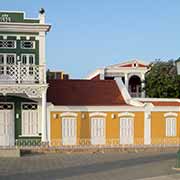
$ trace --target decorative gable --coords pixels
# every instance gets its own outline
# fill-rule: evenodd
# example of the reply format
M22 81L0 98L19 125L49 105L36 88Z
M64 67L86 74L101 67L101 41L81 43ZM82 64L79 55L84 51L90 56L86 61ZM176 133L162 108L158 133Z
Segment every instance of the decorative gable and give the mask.
M116 68L114 69L120 68L124 68L122 67L127 68L139 68L137 67L144 68L148 68L148 64L145 63L138 60L134 60L130 61L123 63L118 64L106 67L109 68L114 68L112 69Z

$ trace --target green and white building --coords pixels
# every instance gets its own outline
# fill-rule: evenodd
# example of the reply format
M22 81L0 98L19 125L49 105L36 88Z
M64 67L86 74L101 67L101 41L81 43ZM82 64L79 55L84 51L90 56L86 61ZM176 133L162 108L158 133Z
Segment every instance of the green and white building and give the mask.
M39 12L39 16L37 19L33 18L26 18L25 13L23 12L0 12L0 146L14 146L19 141L25 139L36 140L38 139L43 142L47 142L47 134L46 95L47 88L46 75L45 39L46 38L46 34L50 29L50 25L45 23L45 12L42 8Z

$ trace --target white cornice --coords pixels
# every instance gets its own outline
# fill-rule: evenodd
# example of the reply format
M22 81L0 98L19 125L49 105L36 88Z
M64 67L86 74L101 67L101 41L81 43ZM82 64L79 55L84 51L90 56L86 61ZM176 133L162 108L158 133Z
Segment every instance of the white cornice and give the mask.
M50 30L51 26L52 25L47 24L43 24L31 23L1 23L0 21L0 31L7 32L36 32L34 33L39 32L48 32Z
M128 112L145 112L145 106L141 107L135 106L64 106L52 105L51 103L47 103L51 105L48 106L49 111L58 112L104 112ZM160 106L156 107L152 107L151 110L153 112L179 112L180 110L180 108L177 106Z

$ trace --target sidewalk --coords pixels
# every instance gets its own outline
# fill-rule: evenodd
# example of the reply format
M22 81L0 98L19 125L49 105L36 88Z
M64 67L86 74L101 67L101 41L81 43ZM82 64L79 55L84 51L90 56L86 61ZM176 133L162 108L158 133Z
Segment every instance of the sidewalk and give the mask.
M140 179L138 180L180 180L180 174L173 174L175 175L161 176L148 178Z

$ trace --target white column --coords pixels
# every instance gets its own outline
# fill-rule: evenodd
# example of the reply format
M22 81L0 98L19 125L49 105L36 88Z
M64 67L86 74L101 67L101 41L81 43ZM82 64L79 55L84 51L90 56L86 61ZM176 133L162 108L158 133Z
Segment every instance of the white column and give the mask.
M125 85L128 91L128 74L127 73L123 74L125 75Z
M47 112L46 97L46 89L42 94L42 118L41 122L42 126L41 130L42 132L42 142L47 142L48 141L47 134Z
M151 107L147 107L145 108L144 117L144 144L147 145L151 144L151 111L148 109Z
M144 82L145 78L145 75L143 74L141 74L141 83L142 81L141 85L141 89L143 90L145 86ZM143 91L141 93L141 97L144 98L145 96L145 91Z
M46 46L45 41L45 32L39 32L39 61L40 69L39 74L40 72L39 76L40 75L41 82L46 83L46 68L45 64L46 66L46 62L45 55L46 55L45 52L45 44Z

